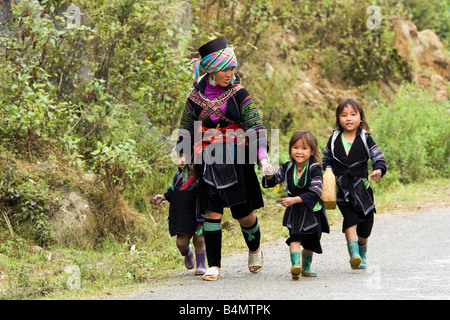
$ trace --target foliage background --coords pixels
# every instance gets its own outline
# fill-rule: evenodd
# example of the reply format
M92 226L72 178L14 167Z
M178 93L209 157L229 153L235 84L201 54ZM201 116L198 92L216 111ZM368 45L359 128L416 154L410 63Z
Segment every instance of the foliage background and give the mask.
M73 190L85 194L94 208L99 227L90 249L107 252L114 247L140 243L145 249L119 273L132 281L145 280L154 270L154 265L163 260L174 262L178 255L166 231L167 204L159 207L151 204L151 197L167 189L176 169L171 157L174 133L193 81L193 73L188 63L197 53L196 49L207 40L223 35L234 45L239 62L238 73L261 110L266 128L280 129L280 162L287 157L286 145L291 133L300 128L307 128L316 134L323 149L331 131L335 105L298 104L295 97L295 80L300 72L319 65L322 76L338 87L355 88L357 96L364 102L374 137L386 155L389 172L379 188L391 191L396 185L416 183L431 177L449 177L449 101L436 101L430 92L412 83L409 68L395 50L390 18L399 17L414 21L419 29L432 29L449 49L449 1L382 0L370 2L361 0L343 1L234 0L168 1L131 0L94 1L88 0L41 0L33 8L25 1L13 6L7 20L2 23L0 31L0 155L0 206L5 219L0 219L0 253L13 257L33 243L46 248L57 245L48 219L58 203L58 195ZM380 29L368 30L366 7L371 4L380 5L383 17ZM80 25L70 28L73 17L68 10L70 4L81 8ZM395 83L399 89L392 95L385 95L376 84ZM268 204L276 202L277 194L265 192ZM15 231L16 241L9 241L8 224ZM276 39L290 37L297 39L293 45ZM266 75L268 62L275 70L269 79ZM39 170L41 163L51 164L51 170ZM88 175L94 175L98 183L85 182ZM156 253L166 251L164 258Z

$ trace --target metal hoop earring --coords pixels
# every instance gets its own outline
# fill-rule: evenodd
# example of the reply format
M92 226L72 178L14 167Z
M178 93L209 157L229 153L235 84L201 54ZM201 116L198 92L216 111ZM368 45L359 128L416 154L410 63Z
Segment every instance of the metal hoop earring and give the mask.
M211 74L210 77L209 81L212 86L216 86L217 84L215 80L215 78L214 74Z

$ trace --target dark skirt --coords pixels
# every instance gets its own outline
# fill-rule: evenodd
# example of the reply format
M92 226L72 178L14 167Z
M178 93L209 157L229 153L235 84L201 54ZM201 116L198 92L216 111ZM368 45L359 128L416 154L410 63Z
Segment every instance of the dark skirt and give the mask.
M234 164L237 176L237 183L227 188L219 190L203 181L200 182L200 195L202 202L202 209L211 211L223 214L223 207L229 207L234 219L237 219L245 217L255 210L264 206L260 184L255 172L255 164Z
M321 234L322 233L317 231L309 234L290 235L286 242L287 245L290 245L291 242L300 242L303 248L314 252L320 254L323 252L322 249L320 242Z
M338 200L337 204L342 215L343 219L342 232L345 232L345 230L357 224L357 235L363 238L368 238L370 235L373 227L374 219L374 213L377 211L374 209L365 216L362 211L358 211L353 205L347 202L339 201ZM373 191L369 186L368 191L370 196L373 200ZM342 195L338 193L338 199L342 199Z
M178 189L173 192L172 196L169 209L169 231L171 236L174 236L178 234L186 234L193 235L195 231L196 227L200 220L199 214L199 210L197 202L198 195L198 191L194 190L186 190L182 191Z
M283 217L283 226L288 228L290 237L285 241L288 245L292 242L300 242L303 248L310 250L316 253L322 253L322 249L320 241L323 228L320 217L320 212L314 212L307 208L305 204L301 203L302 204L296 204L287 208Z

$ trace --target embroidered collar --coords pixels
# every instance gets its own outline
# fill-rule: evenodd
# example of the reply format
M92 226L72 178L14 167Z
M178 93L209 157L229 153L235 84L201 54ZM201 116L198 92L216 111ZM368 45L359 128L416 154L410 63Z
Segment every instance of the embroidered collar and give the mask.
M236 93L243 88L239 83L235 83L235 84L228 86L224 92L218 95L218 96L211 100L205 95L203 90L202 90L196 86L191 92L188 98L203 108L206 107L210 108L214 110L218 108L226 102Z
M200 115L199 114L199 119L204 120L208 118L212 114L224 120L228 120L226 116L222 112L219 108L224 104L235 94L244 87L239 84L239 80L238 82L232 85L228 86L224 92L220 94L211 101L204 93L206 78L204 75L199 81L199 82L194 84L194 88L191 92L188 98L193 102L198 105L203 109Z

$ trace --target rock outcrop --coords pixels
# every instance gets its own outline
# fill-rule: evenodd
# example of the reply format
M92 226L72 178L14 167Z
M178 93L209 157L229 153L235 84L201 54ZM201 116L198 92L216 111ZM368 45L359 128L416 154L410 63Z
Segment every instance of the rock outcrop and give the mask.
M444 45L433 31L429 30L418 31L413 22L400 19L393 20L393 28L395 35L394 44L400 56L408 63L414 82L427 88L435 87L435 99L448 99L448 81L450 78L450 58L446 55Z

